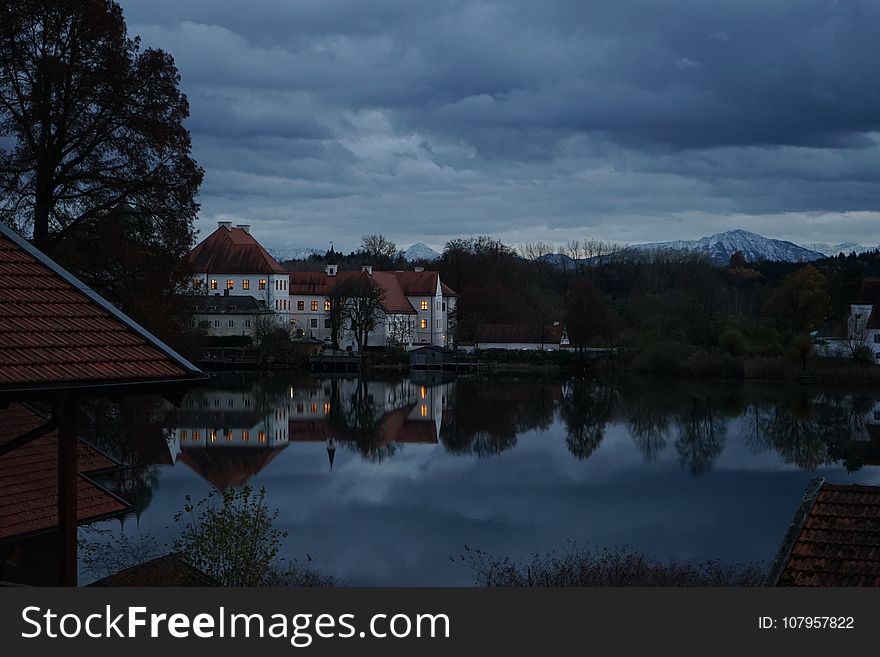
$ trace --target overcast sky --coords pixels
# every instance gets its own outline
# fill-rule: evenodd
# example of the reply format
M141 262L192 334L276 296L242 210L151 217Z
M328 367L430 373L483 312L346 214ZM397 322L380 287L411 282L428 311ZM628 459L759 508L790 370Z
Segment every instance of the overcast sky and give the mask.
M195 156L207 172L201 192L203 236L220 219L251 223L256 237L270 247L355 247L364 232L382 232L403 247L420 240L439 250L450 237L488 233L511 243L591 238L628 242L688 239L736 227L798 242L880 242L880 2L852 0L626 1L416 0L122 0L130 32L175 56L190 103Z

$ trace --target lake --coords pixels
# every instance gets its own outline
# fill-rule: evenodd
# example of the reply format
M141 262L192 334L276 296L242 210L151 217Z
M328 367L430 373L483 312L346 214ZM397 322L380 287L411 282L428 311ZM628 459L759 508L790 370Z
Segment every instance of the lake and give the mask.
M124 520L99 523L104 533L80 530L86 540L114 540L120 533L169 540L187 495L198 501L212 490L249 483L266 489L269 506L280 510L276 526L288 532L282 556L312 563L350 585L472 585L472 572L449 558L469 546L514 559L575 543L583 547L626 546L662 559L719 559L735 563L772 560L810 479L819 475L837 483L880 484L880 391L625 377L608 380L518 377L452 379L424 371L409 378L370 380L227 374L188 394L179 407L149 399L96 407L84 414L87 435L107 451L136 467L104 481L135 508Z

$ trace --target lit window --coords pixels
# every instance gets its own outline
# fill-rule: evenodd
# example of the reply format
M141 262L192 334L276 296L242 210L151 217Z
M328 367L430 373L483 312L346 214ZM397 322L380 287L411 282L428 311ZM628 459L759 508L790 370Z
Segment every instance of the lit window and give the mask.
M210 286L211 290L217 290L218 288L218 283L217 279L211 279L211 283Z
M303 311L304 309L304 301L300 300L298 301L297 302L297 310L299 311Z
M332 304L331 300L325 300L324 305L324 310L328 312L332 310Z
M261 443L265 443L266 441L266 435L264 431L260 431L258 437L259 442Z
M427 329L428 327L428 320L426 319L421 319L420 322L420 328L423 329Z
M242 286L243 289L245 290L249 290L249 279L243 279Z
M267 280L265 279L260 279L259 282L259 289L261 290L265 290L266 288Z
M197 289L201 287L202 283L202 279L196 278L193 282L193 286Z
M247 430L243 430L242 433L242 441L244 442L248 442L249 440L249 431Z
M421 417L427 417L428 415L428 409L427 404L421 404L420 409L420 413Z
M318 301L316 300L312 300L311 303L311 310L314 311L318 311Z
M227 279L226 285L226 289L230 289L228 290L234 289L234 280L232 279Z
M429 308L429 302L427 301L421 301L420 306L422 311L427 311Z

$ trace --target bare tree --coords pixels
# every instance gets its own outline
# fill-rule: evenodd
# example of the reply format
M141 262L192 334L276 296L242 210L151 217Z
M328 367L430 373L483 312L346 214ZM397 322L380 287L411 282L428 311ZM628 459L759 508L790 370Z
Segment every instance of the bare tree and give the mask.
M380 234L370 234L362 237L360 248L362 252L369 256L372 261L377 267L386 268L395 260L398 254L398 250L397 245Z
M352 332L360 352L368 345L369 334L386 318L382 304L384 299L384 291L369 275L365 274L360 277L350 279L342 284L345 289L344 293L347 300L342 307L342 315L343 321Z
M401 316L398 315L388 318L386 325L386 341L389 346L405 346L412 343L414 332L414 320L408 316Z

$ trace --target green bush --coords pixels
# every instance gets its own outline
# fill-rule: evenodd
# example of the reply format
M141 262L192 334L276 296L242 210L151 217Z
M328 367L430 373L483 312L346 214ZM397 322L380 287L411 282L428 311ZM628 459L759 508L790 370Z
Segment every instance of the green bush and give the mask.
M735 358L740 358L746 354L747 346L746 342L742 334L737 329L727 329L718 337L718 346L726 353Z

